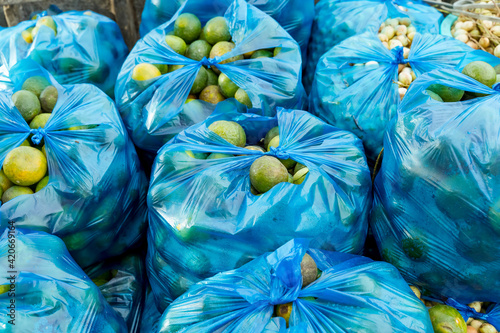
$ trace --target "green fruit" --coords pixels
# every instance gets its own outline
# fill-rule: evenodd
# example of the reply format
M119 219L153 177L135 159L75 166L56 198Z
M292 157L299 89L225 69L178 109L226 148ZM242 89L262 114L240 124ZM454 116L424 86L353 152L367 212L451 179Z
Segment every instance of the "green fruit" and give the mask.
M179 15L174 24L174 35L179 37L183 39L186 43L190 43L196 40L200 34L201 30L201 23L199 19L195 15L188 13L184 13Z
M50 119L51 115L50 113L42 113L33 118L34 119L30 122L29 127L32 129L44 128L49 119Z
M165 74L169 72L169 66L166 64L154 64L155 67L159 70L161 74Z
M235 45L234 43L230 42L218 42L211 49L209 57L212 58L221 57L225 54L230 52L234 49ZM224 64L232 62L239 60L244 59L243 55L236 55L220 62L218 63L223 64ZM215 73L220 74L220 72L215 66L213 69Z
M294 174L295 174L300 170L304 168L306 168L306 166L300 163L297 163L295 166L294 170Z
M293 183L297 185L302 184L302 183L305 179L309 171L310 170L306 167L301 169L293 175Z
M21 195L29 194L33 194L34 193L29 187L19 186L12 186L3 193L2 198L2 202L5 203Z
M49 181L49 176L46 176L39 182L38 183L36 186L35 192L37 192L44 188L48 183Z
M262 193L266 192L276 185L280 183L288 181L288 171L285 167L277 158L270 156L262 156L255 160L252 164L250 168L250 181L253 187L258 191Z
M443 99L436 93L432 91L428 90L427 91L428 95L433 99L439 102L443 102Z
M252 103L250 99L245 90L244 90L240 88L236 91L234 98L240 103L243 104L249 108L252 108Z
M208 75L204 67L202 66L201 66L198 72L190 91L191 94L197 94L201 92L206 86L207 85Z
M200 34L198 38L198 40L204 40L206 41L205 33L205 29L203 28L202 27Z
M500 74L500 63L498 66L497 64L494 68L497 74Z
M273 57L273 53L267 50L259 50L257 51L256 51L252 54L251 59L254 59L266 57Z
M184 67L184 65L169 65L168 72L169 73L170 73L176 70L180 69Z
M173 51L179 54L184 56L187 48L187 46L185 42L182 38L176 36L170 35L165 36L165 40L167 44Z
M293 303L291 302L289 303L277 305L275 307L275 312L276 316L281 317L285 319L287 328L289 327L289 319L291 315L293 308Z
M47 171L47 162L46 158L42 152L35 148L22 146L12 149L6 156L3 163L3 170L8 179L17 185L26 186L30 186L39 182L45 175Z
M57 35L57 28L55 23L52 17L48 16L43 16L45 17L41 17L37 22L35 28L36 28L40 29L42 26L46 26L50 28L54 31L55 35ZM31 34L36 35L37 31L36 33L34 29Z
M268 150L270 141L275 137L279 135L279 128L277 125L267 132L267 133L264 139L264 146L266 150L267 148Z
M281 162L286 168L287 169L293 168L297 162L291 159L288 159L284 160L280 159ZM269 143L267 151L270 151L272 146L276 148L279 147L279 134L272 139L271 140Z
M22 144L20 145L23 146L30 147L31 146L28 140L24 140Z
M211 153L207 158L207 160L213 159L228 158L232 157L234 156L230 154L218 153Z
M218 84L222 93L226 98L230 98L234 97L236 92L239 88L236 84L235 84L228 78L226 74L222 73L218 78Z
M203 30L205 39L209 43L213 45L219 42L224 41L230 41L231 37L226 19L220 15L209 20L206 24Z
M491 88L496 81L496 72L494 68L486 62L480 61L475 61L468 64L463 68L462 73Z
M193 152L188 150L187 152L186 150L186 154L193 158L200 159L206 159L209 154L207 153L193 153Z
M186 51L186 57L197 61L201 61L204 57L209 57L212 46L207 42L203 40L197 40L190 44Z
M432 325L435 333L467 333L467 326L463 318L458 311L454 308L448 305L438 304L429 309L429 313Z
M34 76L25 80L22 86L22 90L26 90L31 92L37 96L39 98L41 94L44 89L50 85L49 81L44 77L42 76Z
M12 100L14 104L18 110L25 121L28 122L32 120L35 116L41 113L41 106L39 101L36 95L29 91L25 90L20 90L12 95Z
M464 91L459 89L439 84L433 84L428 87L429 91L433 92L441 97L442 101L447 102L455 102L460 101L464 94ZM432 98L437 99L435 98L431 96Z
M413 260L418 261L422 261L425 259L427 252L427 245L421 239L417 238L411 238L409 237L402 240L401 243L402 248L407 257Z
M66 74L75 73L81 73L84 69L84 64L82 64L79 60L72 58L60 58L57 62L59 69L59 71Z
M159 69L155 66L151 64L145 63L140 63L134 67L131 78L135 81L139 82L146 81L150 80L161 75L161 73Z
M216 121L209 126L208 129L227 141L232 144L239 147L244 147L246 143L246 134L243 128L237 122L227 121L222 120L220 121Z
M316 280L317 278L318 273L318 269L316 264L312 257L308 254L306 253L302 259L300 266L301 266L302 283L302 287L305 287Z
M53 110L57 102L58 97L58 93L57 88L51 85L50 85L43 90L40 95L40 101L41 107L44 112L51 113Z
M265 151L262 147L258 146L247 146L243 148L251 150L259 151L264 153Z
M290 183L293 183L293 177L289 172L288 177L288 181L286 182Z
M207 72L208 76L207 85L218 85L218 77L212 69L207 69L205 68Z
M0 187L1 187L3 192L4 192L9 188L13 186L13 183L8 179L3 170L0 170Z
M273 52L273 56L275 57L280 53L281 49L281 47L278 47L274 48Z
M205 87L201 92L198 99L214 104L216 104L224 100L226 100L225 99L217 85L212 85Z

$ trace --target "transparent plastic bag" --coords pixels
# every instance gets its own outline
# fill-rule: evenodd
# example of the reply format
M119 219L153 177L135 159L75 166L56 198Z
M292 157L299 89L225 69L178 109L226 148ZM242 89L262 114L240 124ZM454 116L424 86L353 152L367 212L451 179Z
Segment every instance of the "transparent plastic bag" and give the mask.
M152 292L151 288L148 287L146 294L146 300L144 308L142 313L141 320L140 333L150 333L158 331L158 323L160 318L162 314L159 311L157 307L155 302L154 295Z
M154 164L148 197L150 223L148 233L148 274L158 307L162 310L192 284L220 272L238 267L266 251L275 249L296 236L308 238L315 247L344 252L361 253L366 236L368 210L371 204L371 179L361 143L353 134L333 127L304 111L279 109L276 117L266 117L249 113L239 113L231 102L218 103L218 109L204 122L186 129L160 150ZM279 126L280 146L266 155L290 158L309 167L309 172L302 184L280 183L259 197L250 192L249 169L251 164L265 153L234 146L210 131L207 127L216 120L237 121L246 131L248 145L257 144L272 127ZM187 150L194 152L213 152L237 155L229 158L211 159L198 159L188 156Z

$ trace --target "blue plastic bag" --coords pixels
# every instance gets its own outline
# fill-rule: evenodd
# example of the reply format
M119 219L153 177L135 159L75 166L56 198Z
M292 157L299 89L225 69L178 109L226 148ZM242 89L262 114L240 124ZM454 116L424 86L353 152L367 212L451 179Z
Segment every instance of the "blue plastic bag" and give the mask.
M148 288L146 294L146 299L141 318L141 324L139 332L144 333L150 333L157 332L158 328L158 323L162 313L160 313L156 305L153 292L152 292L151 288Z
M215 0L208 6L205 0L188 0L171 20L152 31L137 43L125 62L119 74L115 92L118 108L135 144L140 148L155 154L162 145L186 128L203 120L212 113L214 105L200 100L195 100L184 104L201 65L214 66L224 73L236 84L247 92L253 105L252 112L270 116L274 115L276 106L291 108L302 108L307 101L301 81L301 59L298 45L272 18L242 0ZM182 13L191 13L197 15L203 25L214 16L224 16L228 22L230 32L236 47L219 59L205 59L198 62L175 53L165 42L165 35L173 29L175 19ZM142 88L131 78L133 68L140 63L185 65L185 67L152 79L148 88ZM281 50L275 57L240 60L221 65L216 62L254 50L281 46Z
M31 61L25 60L14 67L10 74L15 89L0 91L0 159L2 163L10 150L21 145L26 140L44 139L49 175L49 184L36 193L17 197L0 206L0 228L5 228L9 221L14 221L18 227L40 230L55 234L63 239L75 260L83 267L112 256L120 255L141 239L146 227L146 202L147 180L139 162L135 149L127 134L113 101L95 86L87 84L73 85L60 85L47 72ZM57 88L59 97L51 116L44 129L31 129L11 101L13 93L19 90L26 79L38 75L44 77Z
M375 200L371 215L371 225L383 258L397 267L408 282L422 288L423 294L452 298L465 304L475 301L500 302L500 244L498 240L500 233L500 138L497 133L500 126L500 103L499 84L491 89L457 71L446 69L440 69L424 74L413 83L400 107L400 112L389 125L384 140L384 156L382 166L375 180ZM470 92L487 94L487 96L454 103L443 103L434 101L423 91L431 84L441 84ZM489 59L492 66L500 64L500 60L484 52L482 59L476 51L470 58L477 60Z
M59 333L124 333L128 330L123 320L108 304L97 287L71 257L62 241L57 237L43 232L20 229L14 224L9 224L0 237L0 270L3 274L0 284L0 331L4 333L40 333L44 332ZM16 277L8 281L8 275Z
M384 262L374 262L368 258L341 253L324 251L315 249L308 249L308 242L302 239L296 239L290 241L272 253L266 253L249 263L238 269L221 273L198 283L193 286L183 295L173 302L163 315L158 326L160 333L171 332L247 332L358 332L419 332L432 333L433 330L426 307L413 293L394 267ZM321 272L321 276L316 280L302 289L301 261L306 252L313 258ZM272 318L275 305L294 302L287 331L284 318Z
M81 12L77 11L71 11L52 16L57 28L57 35L50 27L42 26L31 43L27 42L22 35L27 29L33 28L46 13L36 14L36 19L24 21L13 27L7 28L0 32L0 83L8 82L8 72L16 63L23 59L28 58L36 61L51 73L62 84L90 83L96 85L110 96L114 96L114 86L120 68L128 53L128 49L124 41L119 28L115 22L108 18L90 11Z
M270 16L278 22L300 45L303 62L303 66L307 57L307 46L310 38L311 30L314 14L314 0L247 0L247 2ZM143 37L152 30L171 19L186 0L146 0L142 15L142 19L140 27L140 33ZM212 0L204 0L204 6L211 4Z
M398 90L398 64L409 63L416 76L436 68L453 67L459 64L465 54L474 50L461 42L450 37L427 34L415 34L408 58L404 60L402 47L397 47L390 51L384 47L377 36L368 32L350 38L328 51L321 59L316 69L315 79L310 98L310 111L330 124L354 133L363 140L368 160L375 160L383 146L383 137L385 128L394 115L401 100ZM351 66L351 64L366 63L375 60L379 65L363 66Z
M310 92L313 82L316 66L320 58L331 48L350 37L367 31L378 32L381 25L386 19L408 17L419 33L439 33L440 22L442 18L442 14L422 1L397 0L393 1L377 0L322 0L315 7L315 16L312 27L311 38L308 49L308 55L304 78L304 84L306 91Z
M129 254L119 257L112 258L85 269L85 272L99 288L102 294L111 307L126 321L129 333L133 333L140 332L141 318L142 313L145 303L147 282L143 258L137 254Z
M304 111L279 109L276 117L271 118L253 114L238 113L233 104L226 101L218 104L217 110L204 122L186 129L160 150L153 167L148 198L150 225L148 232L148 273L159 309L164 310L166 305L182 294L191 284L220 272L238 267L266 251L275 249L296 236L308 238L315 247L344 252L361 253L366 236L368 210L371 204L371 180L360 140L350 133L333 127ZM309 172L302 184L280 183L262 195L256 196L250 192L249 169L253 161L265 153L234 146L207 129L216 120L236 121L245 129L248 145L257 144L271 128L279 125L281 147L265 154L285 158L290 158L309 167ZM212 159L198 159L188 156L187 150L194 152L214 152L238 155L230 158Z

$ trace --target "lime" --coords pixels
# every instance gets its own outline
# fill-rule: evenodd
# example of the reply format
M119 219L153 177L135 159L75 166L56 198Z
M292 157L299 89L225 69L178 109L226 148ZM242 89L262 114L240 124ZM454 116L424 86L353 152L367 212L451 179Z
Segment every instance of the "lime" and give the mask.
M317 278L318 273L318 269L316 264L314 260L310 255L306 253L302 259L300 266L301 266L302 283L302 287L305 287L316 280Z
M197 94L201 92L207 85L208 74L203 66L201 66L198 72L194 82L191 88L190 94Z
M289 319L291 315L293 308L293 303L291 302L289 303L277 305L275 307L275 312L276 316L281 317L285 319L287 328L289 327Z
M57 88L51 85L50 85L43 90L40 95L40 102L42 110L45 112L51 113L53 110L57 102L58 97L58 93Z
M207 153L193 152L189 150L185 152L187 153L186 154L192 158L201 159L206 159L209 154Z
M159 69L155 66L151 64L146 63L142 63L135 66L132 73L132 79L136 81L145 81L150 80L161 75L161 73Z
M32 36L33 27L27 29L23 31L22 31L21 35L23 39L24 39L26 43L31 44L33 41L33 34Z
M297 163L295 166L294 170L294 174L295 174L300 170L304 168L306 168L306 166L300 163Z
M202 27L200 34L198 38L198 40L204 40L206 41L205 33L205 29L203 28Z
M224 41L230 41L231 37L226 19L220 15L209 20L206 24L203 30L205 38L207 42L213 45L219 42Z
M170 73L176 70L180 69L184 67L184 65L170 65L168 71L168 73Z
M49 176L46 176L39 182L38 183L36 186L35 192L37 192L44 188L48 183L49 181Z
M262 194L258 191L251 185L250 192L254 195L256 195L257 196Z
M165 74L169 72L169 66L166 64L154 64L155 67L159 70L161 74Z
M43 113L34 117L32 121L31 121L29 125L31 129L33 129L44 128L51 115L50 113Z
M46 158L42 152L35 148L22 146L12 149L6 156L3 165L4 172L8 179L17 185L28 186L35 184L41 180L45 175L47 171L47 162Z
M165 40L167 44L173 51L179 54L184 56L187 48L187 46L185 42L182 38L176 36L170 35L165 36Z
M500 63L498 66L497 64L494 68L497 74L500 74Z
M207 160L213 159L217 159L233 157L234 156L230 154L218 153L211 153L207 158Z
M443 99L436 93L430 90L427 90L428 95L433 99L439 102L443 102Z
M464 91L459 89L439 84L433 84L428 87L428 90L433 92L440 96L443 102L455 102L460 101L464 94Z
M289 183L293 183L293 174L292 176L289 172L288 174L288 178L287 182Z
M496 72L494 68L486 62L480 61L473 61L465 66L462 71L462 73L491 88L496 81Z
M84 69L84 64L82 64L79 60L72 58L59 58L57 62L57 66L59 67L59 71L63 73L69 74L72 73L81 73Z
M255 51L254 49L254 51L250 51L243 54L243 57L246 59L252 58L251 57Z
M12 182L8 179L3 170L0 170L0 186L4 192L9 188L13 186Z
M288 159L284 160L280 159L281 163L288 169L294 167L297 162L291 159ZM270 140L267 151L268 150L269 152L271 149L271 147L279 147L279 134L272 139Z
M248 108L252 108L252 103L248 95L244 89L239 88L236 92L234 96L235 99L240 103L248 107Z
M25 90L20 90L12 95L12 100L14 104L20 113L24 120L28 122L32 120L35 116L41 113L41 108L40 103L36 95L29 91Z
M232 51L234 49L235 45L234 43L230 42L218 42L211 49L209 57L212 58L220 57L227 53ZM236 55L220 62L218 63L223 64L224 64L243 59L243 55ZM214 67L213 69L215 73L220 74L220 71L216 68Z
M198 99L214 104L216 104L224 100L226 100L225 99L217 85L212 85L205 87L201 92Z
M12 186L3 193L2 198L2 202L5 203L18 196L26 194L31 194L35 193L28 187L20 186Z
M264 153L265 151L262 147L258 146L245 146L247 147L243 147L246 149L258 151L260 151Z
M302 168L294 174L293 179L293 183L297 185L300 185L305 180L307 173L308 175L309 170L306 166L305 168Z
M278 47L274 48L273 52L273 56L275 57L280 53L281 49L281 47Z
M218 77L212 69L209 69L205 68L207 72L208 76L207 85L218 85Z
M427 246L421 239L408 237L402 240L401 244L403 251L406 255L408 257L413 260L418 261L424 261L427 251Z
M458 311L454 308L450 306L442 304L438 304L429 309L429 313L432 325L435 333L467 333L467 326L463 318Z
M240 88L230 80L226 74L223 73L222 72L218 78L218 84L222 93L226 98L230 98L234 97L235 93Z
M201 61L204 57L209 57L212 46L207 42L203 40L197 40L190 44L186 51L186 57L197 61Z
M179 37L183 39L186 43L190 43L196 40L200 34L201 30L201 23L199 19L195 15L188 13L184 13L179 15L175 21L174 26L174 35Z
M34 76L25 80L22 86L22 90L26 90L31 92L37 96L39 98L41 94L44 89L50 85L49 81L44 77L42 76Z
M222 121L216 121L209 125L208 129L224 139L228 142L236 146L240 147L244 147L246 143L246 134L242 126L236 122L230 121L220 120Z
M30 147L31 146L28 140L24 140L22 144L21 145L21 146L25 146Z
M273 53L267 50L257 50L252 54L251 59L261 58L266 57L273 57Z
M288 181L288 171L284 166L277 158L270 156L262 156L255 160L252 164L250 168L250 182L259 192L264 193L266 192L276 185L280 183Z
M279 135L279 128L277 125L267 132L267 133L264 139L264 146L267 150L270 142L274 137Z
M38 28L36 32L34 29L32 32L33 36L36 35L37 32L42 26L46 26L50 28L54 31L55 35L57 35L57 28L55 23L52 17L48 16L43 16L45 17L41 17L37 22L35 28Z
M0 285L0 295L1 295L8 292L10 289L10 285L8 284L4 284Z

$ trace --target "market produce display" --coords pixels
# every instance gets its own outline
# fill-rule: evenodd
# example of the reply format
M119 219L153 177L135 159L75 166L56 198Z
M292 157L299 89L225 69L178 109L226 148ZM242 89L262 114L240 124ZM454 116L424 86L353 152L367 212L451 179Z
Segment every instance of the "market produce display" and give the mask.
M424 74L413 83L400 108L400 112L388 127L384 142L384 156L382 166L375 180L375 199L371 217L371 225L383 258L397 267L408 282L422 288L424 294L450 297L462 303L478 301L500 302L500 286L497 277L500 273L500 260L498 238L500 190L500 155L498 130L500 124L498 84L491 90L495 77L495 70L485 60L492 65L500 65L500 60L482 51L474 51L459 67L463 72L446 69L435 70ZM455 102L443 102L432 99L430 94L425 92L429 88L445 100L445 96L454 97Z
M14 221L18 227L40 230L55 234L63 239L75 260L83 267L111 256L119 255L139 241L145 231L146 215L146 193L147 181L141 168L134 148L128 137L112 100L96 87L88 84L74 85L61 85L35 62L24 60L13 67L9 74L14 90L0 90L0 159L2 163L0 174L0 184L3 204L0 208L0 227L5 228L10 221Z
M314 14L314 0L308 0L304 1L298 0L245 0L250 4L269 15L274 19L296 40L300 47L303 60L307 59L307 46L309 41ZM140 30L141 36L144 36L152 30L171 19L187 0L146 0L142 16ZM212 0L205 0L199 4L205 6L212 5Z
M442 16L437 10L418 0L414 1L399 0L393 1L371 0L322 0L315 7L315 13L309 45L308 56L304 76L304 86L309 93L313 83L316 66L322 56L332 48L349 37L369 31L375 33L388 20L396 25L395 19L409 21L420 34L429 33L435 34L439 32L439 26Z
M332 125L352 132L362 139L368 160L374 161L382 149L384 131L388 123L395 115L401 100L413 80L421 74L437 68L456 67L467 52L473 51L470 47L449 37L437 35L415 33L406 19L385 21L378 36L369 32L351 37L333 48L322 57L316 68L316 74L310 98L310 111Z
M242 0L217 0L208 9L203 0L188 0L170 21L153 30L137 43L125 62L120 72L115 92L118 108L135 144L140 148L154 154L165 143L184 129L205 119L213 110L213 105L228 98L234 98L254 112L270 116L274 115L276 107L301 108L306 104L306 97L301 82L301 60L299 46L272 18Z
M0 87L4 88L10 84L8 74L13 66L23 59L28 58L38 62L47 70L62 84L90 83L97 86L110 96L114 95L114 87L118 72L127 55L128 50L117 24L108 18L90 11L70 11L58 15L50 16L42 16L47 13L38 14L35 19L22 22L15 26L1 30L0 37L0 52L2 59L0 70Z
M148 272L151 285L160 309L164 310L168 304L183 293L191 284L220 272L238 267L266 251L273 250L296 236L308 238L316 248L355 253L361 253L367 230L367 216L371 200L371 180L360 140L350 133L336 129L304 111L279 109L276 117L265 117L249 113L243 114L237 111L238 103L226 101L219 104L215 113L204 122L186 129L160 150L153 167L148 200L150 223L148 231Z
M140 332L141 318L145 304L146 292L146 275L144 263L141 254L127 254L120 257L111 258L107 260L86 268L85 272L99 288L102 294L108 303L127 323L128 331L130 333Z
M12 222L3 232L0 238L0 269L3 278L0 284L0 331L7 333L60 332L89 333L123 333L128 332L123 319L110 307L97 287L71 257L60 238L43 232L20 229ZM9 281L6 277L7 272L15 270L15 278ZM12 243L15 249L15 260L9 250L13 249Z
M174 301L161 318L158 326L160 332L212 332L220 330L235 332L285 332L287 327L300 332L374 332L375 326L377 332L432 332L432 326L425 306L413 293L394 267L386 263L373 261L364 257L309 248L307 242L295 238L273 252L264 254L236 270L224 272L193 285L189 291Z

